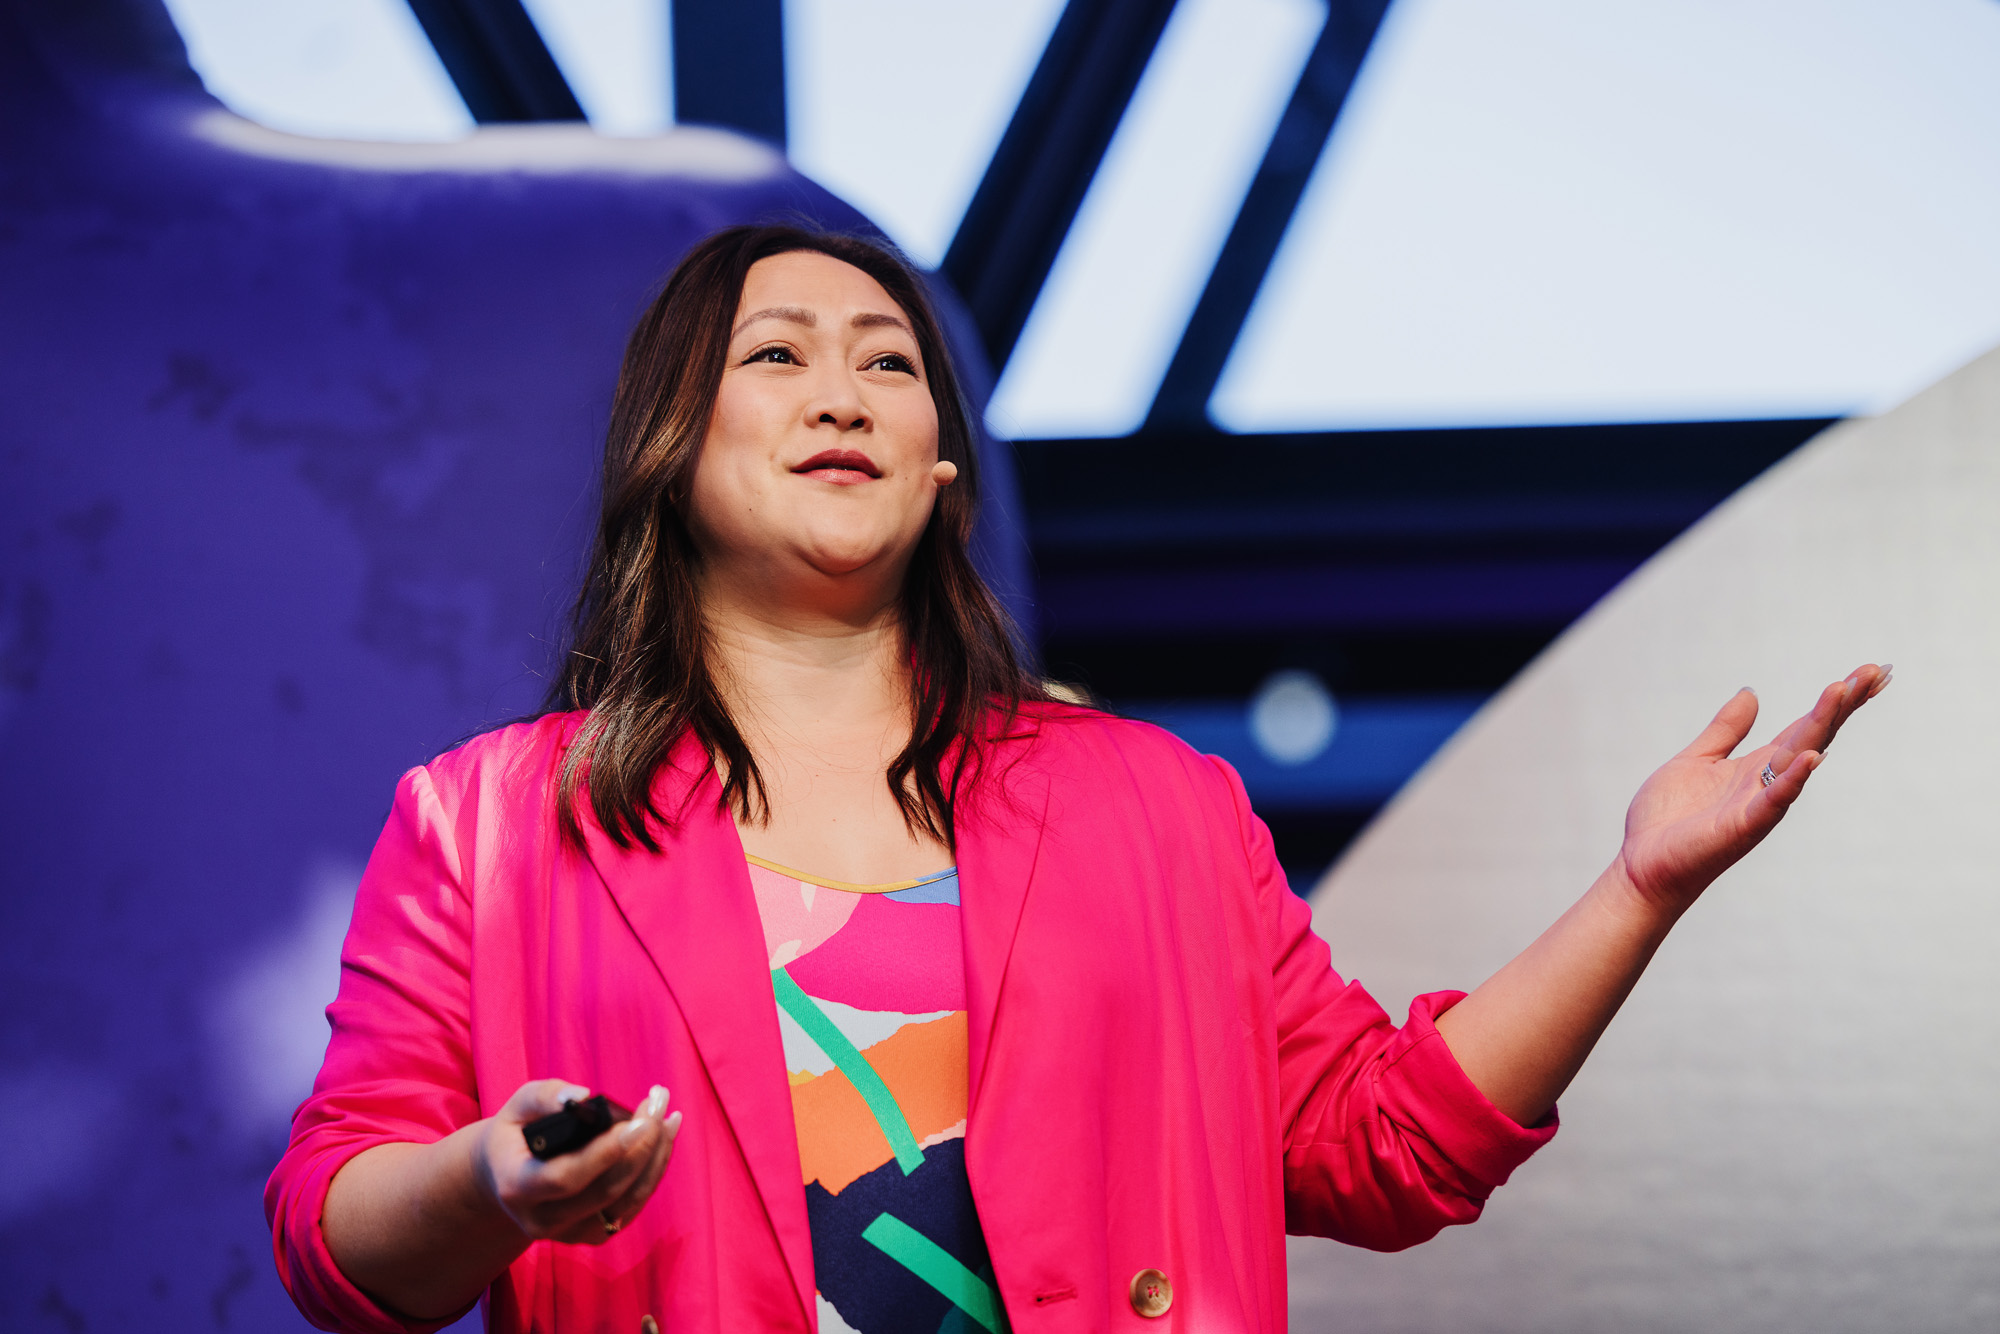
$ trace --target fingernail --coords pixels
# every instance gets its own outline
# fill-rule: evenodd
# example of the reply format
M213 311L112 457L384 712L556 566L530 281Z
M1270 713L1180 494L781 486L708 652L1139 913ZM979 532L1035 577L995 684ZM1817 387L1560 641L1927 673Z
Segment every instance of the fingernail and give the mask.
M663 1086L653 1085L643 1105L641 1114L657 1119L664 1113L668 1098L668 1091Z
M675 1137L682 1123L683 1115L681 1111L676 1111L666 1119L664 1124L666 1131L670 1138Z
M1757 696L1757 693L1753 687L1745 686L1741 688L1739 693L1747 693L1752 694L1753 698Z
M582 1101L588 1099L590 1095L590 1089L575 1085L569 1085L559 1092L559 1101Z
M1892 673L1894 668L1892 663L1882 663L1879 668L1882 675L1886 677Z

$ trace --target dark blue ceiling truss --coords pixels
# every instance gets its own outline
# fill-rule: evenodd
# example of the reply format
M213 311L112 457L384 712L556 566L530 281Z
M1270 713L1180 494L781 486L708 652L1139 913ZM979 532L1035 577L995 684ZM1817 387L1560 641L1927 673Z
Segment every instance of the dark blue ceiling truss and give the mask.
M1389 0L1330 0L1328 17L1278 125L1174 355L1148 415L1147 425L1185 427L1206 424L1208 401L1387 10Z
M481 124L583 120L585 114L520 0L407 0L474 119Z
M1242 698L1273 670L1302 667L1318 673L1344 701L1475 701L1499 687L1611 587L1715 504L1829 423L1803 420L1230 435L1212 424L1206 407L1384 18L1390 0L1329 0L1328 14L1140 429L1128 438L1016 441L1036 576L1044 669L1140 714L1148 701ZM1068 0L949 248L941 270L966 301L996 373L1011 355L1173 10L1173 0ZM782 145L785 135L782 0L673 0L676 120L730 126ZM478 120L575 119L575 103L517 0L410 0ZM1297 884L1317 874L1393 790L1300 798L1310 783L1252 793ZM1435 742L1426 741L1396 773L1411 771Z
M940 266L966 303L996 372L1007 363L1174 8L1174 0L1068 0ZM1205 405L1385 12L1388 0L1331 0L1326 19L1152 407L1148 425L1185 427L1205 421ZM732 127L782 146L787 138L782 0L672 0L675 120ZM519 0L408 0L473 115L480 123L581 119L582 109Z
M782 147L786 144L787 109L785 83L782 0L673 0L670 9L673 62L674 116L678 123L715 125L737 129Z
M947 251L941 269L967 303L997 374L1008 360L1173 9L1173 0L1069 0Z

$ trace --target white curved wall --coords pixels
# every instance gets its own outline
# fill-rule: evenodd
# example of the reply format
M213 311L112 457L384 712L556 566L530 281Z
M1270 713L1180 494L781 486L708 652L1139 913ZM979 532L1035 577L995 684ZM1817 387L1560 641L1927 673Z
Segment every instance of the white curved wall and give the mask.
M1992 353L1887 415L1835 427L1749 486L1644 567L1535 662L1428 766L1314 892L1315 920L1340 965L1398 1015L1414 992L1477 983L1556 917L1614 854L1628 797L1651 769L1688 741L1738 685L1755 685L1765 704L1753 744L1805 708L1819 687L1865 660L1894 661L1897 681L1856 719L1785 824L1685 918L1563 1102L1564 1131L1493 1200L1483 1221L1403 1255L1379 1256L1308 1238L1292 1242L1293 1315L1301 1331L1993 1331L2000 1328L2000 352Z

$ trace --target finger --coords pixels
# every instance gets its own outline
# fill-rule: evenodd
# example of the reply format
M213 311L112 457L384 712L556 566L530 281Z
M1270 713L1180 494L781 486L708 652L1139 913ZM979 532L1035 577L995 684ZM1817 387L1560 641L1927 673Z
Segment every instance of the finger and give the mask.
M560 1111L566 1101L582 1101L590 1096L590 1090L568 1080L552 1078L525 1082L494 1115L496 1120L520 1124Z
M549 1193L542 1195L535 1209L540 1225L552 1231L561 1230L577 1219L598 1210L622 1196L651 1167L657 1144L665 1136L659 1113L664 1107L665 1091L657 1085L631 1120L599 1137L583 1150L553 1162L548 1178Z
M642 1133L634 1142L618 1144L619 1156L606 1171L582 1186L580 1190L540 1202L527 1210L533 1234L569 1240L588 1239L587 1222L601 1229L607 1218L617 1219L608 1208L628 1190L633 1182L649 1167L661 1126L655 1121L642 1128Z
M1892 669L1892 665L1867 663L1857 668L1843 681L1843 695L1838 723L1842 723L1876 694L1886 685Z
M625 1131L636 1146L644 1133L637 1128L642 1123L648 1127L658 1127L644 1140L649 1146L645 1162L631 1182L606 1208L607 1215L617 1220L628 1220L649 1195L663 1168L681 1119L678 1114L671 1118L671 1127L663 1118L670 1096L664 1087L655 1084L641 1107L640 1116Z
M657 1086L647 1101L653 1115L661 1120L661 1132L656 1141L651 1162L628 1194L636 1196L631 1205L634 1212L651 1194L661 1177L672 1152L683 1117L677 1110L670 1116L665 1115L670 1099L667 1089Z
M1774 740L1774 744L1796 752L1808 749L1824 749L1837 731L1854 677L1833 683L1824 688L1810 710L1783 729Z
M1775 778L1785 773L1800 752L1785 747L1775 745L1766 752L1764 767L1769 769Z
M659 1137L659 1128L656 1122L630 1146L635 1151L575 1196L549 1207L550 1227L561 1227L593 1223L609 1232L615 1232L625 1221L617 1206L650 1164L654 1147Z
M606 1144L615 1154L607 1168L577 1188L535 1203L526 1210L530 1234L570 1242L597 1244L617 1230L618 1215L610 1206L629 1189L631 1183L649 1167L660 1128L658 1122L646 1122L634 1140L625 1140L621 1129L600 1137L591 1147Z
M1841 681L1826 687L1810 712L1782 732L1777 741L1794 749L1814 749L1824 752L1850 716L1878 692L1887 675L1887 669L1875 664L1864 664Z
M1761 797L1781 814L1795 802L1812 774L1823 760L1823 754L1808 750L1799 753L1780 771L1774 763L1773 770L1777 775L1773 782L1762 789Z
M1889 664L1874 664L1870 663L1856 669L1846 680L1847 688L1841 719L1842 723L1877 694L1886 685L1892 668Z
M656 1190L671 1157L682 1119L680 1112L676 1112L662 1123L662 1132L656 1140L652 1158L646 1169L622 1195L605 1207L604 1214L622 1224L630 1222L641 1210Z
M582 1197L606 1174L618 1170L621 1163L634 1156L623 1132L657 1122L628 1122L598 1136L580 1149L542 1162L532 1162L526 1165L519 1193L524 1203L534 1208L563 1207L566 1202Z
M552 1234L552 1239L568 1244L599 1246L611 1240L618 1230L607 1226L604 1217L598 1213L593 1213L571 1222Z
M1756 693L1746 686L1737 692L1718 712L1713 719L1682 753L1688 755L1721 758L1728 756L1748 733L1757 716L1759 707Z
M681 1121L679 1112L662 1122L658 1113L664 1109L666 1090L656 1085L638 1115L620 1131L621 1135L631 1135L630 1143L635 1149L650 1142L643 1166L635 1180L586 1214L568 1223L556 1239L577 1244L602 1245L622 1230L643 1207L661 1178ZM577 1198L587 1203L591 1191ZM611 1176L602 1179L610 1189Z

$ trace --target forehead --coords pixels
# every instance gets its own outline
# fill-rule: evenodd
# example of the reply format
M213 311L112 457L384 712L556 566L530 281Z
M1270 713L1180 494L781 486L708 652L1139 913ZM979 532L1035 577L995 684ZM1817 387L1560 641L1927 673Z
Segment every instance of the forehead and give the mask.
M854 314L887 314L907 322L907 314L875 279L849 263L817 252L803 251L768 257L753 264L746 274L737 319L760 310L789 307L810 311L827 319L828 323L844 323Z

